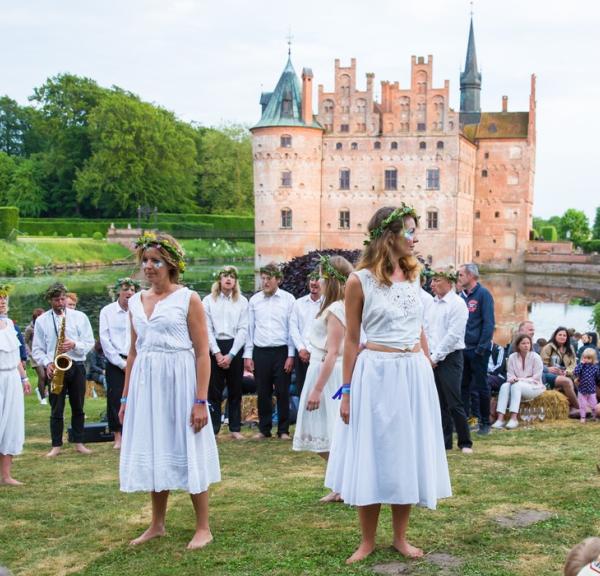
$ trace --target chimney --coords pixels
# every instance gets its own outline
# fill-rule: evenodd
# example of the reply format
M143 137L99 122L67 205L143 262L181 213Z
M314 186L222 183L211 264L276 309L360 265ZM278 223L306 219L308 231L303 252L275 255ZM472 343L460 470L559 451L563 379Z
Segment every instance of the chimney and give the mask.
M312 84L313 74L311 68L303 68L302 75L302 120L305 125L311 126L313 122L312 99Z
M508 96L504 95L503 97L502 95L502 112L507 112L508 110Z

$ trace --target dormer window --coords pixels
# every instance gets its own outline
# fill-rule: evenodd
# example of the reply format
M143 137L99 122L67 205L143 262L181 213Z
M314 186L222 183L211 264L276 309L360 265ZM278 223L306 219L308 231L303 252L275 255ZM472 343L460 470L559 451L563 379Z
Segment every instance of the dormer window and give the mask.
M293 104L292 95L290 90L286 90L283 95L281 107L281 116L286 117L293 117Z

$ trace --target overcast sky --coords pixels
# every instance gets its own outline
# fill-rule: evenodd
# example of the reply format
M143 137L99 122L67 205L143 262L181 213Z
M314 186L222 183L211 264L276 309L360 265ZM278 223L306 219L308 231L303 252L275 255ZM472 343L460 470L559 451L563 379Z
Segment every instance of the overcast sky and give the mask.
M471 5L465 0L195 0L1 0L0 41L3 66L0 78L0 91L22 103L50 76L65 72L88 76L105 86L117 85L175 112L182 119L213 126L225 122L255 123L260 117L259 99L261 90L272 91L286 62L289 29L293 37L292 59L298 74L303 67L312 67L316 84L332 89L334 58L349 66L351 56L357 58L359 87L364 89L364 73L375 72L376 87L381 80L399 81L402 86L408 86L411 55L434 55L434 86L450 79L451 105L459 109L459 71L464 65ZM591 219L600 200L597 169L600 164L600 78L598 60L600 53L600 6L590 0L479 0L473 4L478 61L483 72L482 110L500 111L502 94L509 95L509 110L527 110L531 72L537 74L538 138L534 215L547 217L573 207L584 209Z

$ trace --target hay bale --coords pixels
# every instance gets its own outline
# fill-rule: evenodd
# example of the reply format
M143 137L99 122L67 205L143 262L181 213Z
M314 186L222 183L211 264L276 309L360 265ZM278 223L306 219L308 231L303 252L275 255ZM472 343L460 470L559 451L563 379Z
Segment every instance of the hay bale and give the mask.
M258 423L257 395L244 395L242 398L242 422L247 423Z
M545 420L556 420L567 419L569 414L569 403L565 395L555 390L550 390L544 392L533 400L527 401L522 401L520 407L519 417L522 421L522 412L524 408L538 409L543 407L545 415Z

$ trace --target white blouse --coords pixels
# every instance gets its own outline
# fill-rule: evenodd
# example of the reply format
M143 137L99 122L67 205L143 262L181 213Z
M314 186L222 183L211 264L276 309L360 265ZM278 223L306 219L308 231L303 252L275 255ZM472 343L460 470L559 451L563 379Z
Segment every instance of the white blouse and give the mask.
M344 327L346 326L344 301L336 301L327 307L319 317L312 322L308 337L309 345L309 350L311 354L325 355L327 352L327 321L332 314L341 322ZM343 341L338 354L339 358L343 356Z

